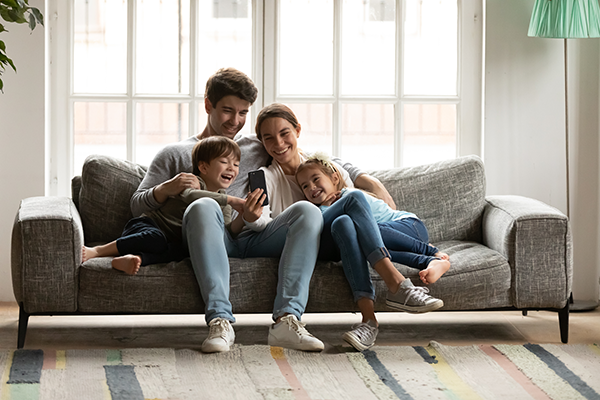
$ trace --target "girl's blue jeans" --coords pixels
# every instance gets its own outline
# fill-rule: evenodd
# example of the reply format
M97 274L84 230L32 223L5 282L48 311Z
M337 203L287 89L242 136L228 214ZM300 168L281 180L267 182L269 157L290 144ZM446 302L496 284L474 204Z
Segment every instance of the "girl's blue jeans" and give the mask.
M440 250L429 245L429 236L426 227L420 219L411 217L398 220L378 224L382 239L391 256L392 261L411 267L422 270L426 269L429 263L433 260L435 255Z
M352 290L355 301L364 297L374 300L375 294L367 261L373 265L385 257L390 257L385 247L378 227L364 194L359 191L350 191L323 212L323 231L321 237L321 250L319 254L319 259L326 260L337 260L341 258L344 272Z
M223 215L219 205L214 199L202 198L195 201L187 208L183 218L183 234L206 308L205 315L206 323L218 317L235 322L229 297L230 287L230 268L228 258L267 257L280 258L278 274L277 294L274 303L273 320L287 313L294 314L299 320L304 312L308 298L309 283L315 267L323 221L320 210L312 204L306 201L295 203L271 221L264 231L258 232L244 230L234 239L225 228Z

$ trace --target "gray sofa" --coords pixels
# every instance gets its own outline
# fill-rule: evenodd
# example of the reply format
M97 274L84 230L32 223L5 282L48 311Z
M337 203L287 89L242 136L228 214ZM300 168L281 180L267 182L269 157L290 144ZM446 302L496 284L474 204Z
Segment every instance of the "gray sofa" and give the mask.
M561 339L565 344L568 339L568 320L572 278L571 238L568 220L561 212L539 201L517 196L485 196L484 164L475 155L412 168L371 171L388 189L399 209L412 211L422 218L429 230L432 243L450 255L452 267L439 281L430 285L431 295L445 300L443 310L489 310L508 309L529 310L550 309L558 311ZM29 315L124 314L203 314L204 306L189 259L180 262L143 267L137 275L129 276L111 268L110 258L96 258L81 265L81 245L110 242L119 236L124 225L131 217L129 199L144 176L145 167L106 156L91 156L86 160L81 177L72 180L72 197L35 197L22 200L16 216L12 236L12 275L14 294L20 306L18 348L23 347ZM277 282L277 259L254 258L250 259L231 259L231 299L234 313L271 313ZM339 262L318 262L311 283L307 312L347 312L357 310ZM373 273L377 293L376 310L385 312L385 284ZM402 274L419 283L417 270L397 264Z

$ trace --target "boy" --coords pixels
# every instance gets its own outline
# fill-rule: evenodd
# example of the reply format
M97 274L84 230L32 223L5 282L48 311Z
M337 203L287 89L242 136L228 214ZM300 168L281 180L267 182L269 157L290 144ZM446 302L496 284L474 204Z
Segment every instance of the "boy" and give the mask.
M182 222L184 213L188 205L199 198L208 197L214 199L221 207L226 227L234 237L241 231L244 225L242 215L248 219L253 217L243 213L244 200L239 198L227 195L225 191L234 181L238 175L241 153L238 145L231 139L221 136L213 136L197 142L192 151L193 173L197 179L200 189L187 188L178 195L171 197L159 208L132 219L127 223L120 238L107 244L93 247L83 246L82 251L83 262L96 257L117 256L112 261L112 267L129 275L135 275L141 266L152 264L179 261L188 256L182 242ZM236 208L241 214L232 222L232 208Z

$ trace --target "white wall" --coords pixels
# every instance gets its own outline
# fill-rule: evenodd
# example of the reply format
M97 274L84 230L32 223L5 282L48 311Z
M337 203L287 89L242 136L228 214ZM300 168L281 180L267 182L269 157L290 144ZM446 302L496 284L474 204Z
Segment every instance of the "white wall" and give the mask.
M9 32L2 33L0 37L5 42L7 55L15 62L17 73L8 68L3 75L4 87L4 94L0 94L0 184L2 188L0 199L0 271L0 301L14 301L10 268L11 234L14 219L21 199L32 196L44 195L45 181L45 137L44 60L45 56L44 45L44 27L38 26L31 34L27 25L5 24ZM44 0L31 0L30 5L44 10Z
M527 31L533 0L486 0L485 128L484 149L489 194L518 194L536 198L566 212L565 190L563 53L562 40L527 38ZM4 74L5 93L0 95L0 182L2 186L0 225L0 301L13 301L10 273L10 236L15 213L22 198L44 194L45 139L44 130L44 31L38 27L31 35L26 26L8 26L9 34L2 34L8 53L17 64L18 74L8 71ZM576 299L598 300L599 188L599 126L598 117L600 45L598 39L569 41L571 156L571 204L573 224L575 268L574 294ZM43 0L32 0L32 6L43 7Z
M484 154L487 176L488 194L516 194L531 197L547 203L566 213L565 109L563 40L526 37L534 0L486 0L486 28ZM599 130L598 119L600 39L575 40L570 38L569 43L569 97L571 216L574 247L574 280L573 293L576 300L597 301L599 266L598 258L599 190Z

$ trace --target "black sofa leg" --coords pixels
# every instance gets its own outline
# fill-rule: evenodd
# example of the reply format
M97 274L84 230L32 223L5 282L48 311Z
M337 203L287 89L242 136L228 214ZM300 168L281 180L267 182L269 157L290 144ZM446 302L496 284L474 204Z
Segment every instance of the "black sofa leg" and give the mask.
M18 335L18 339L17 348L20 349L24 347L25 338L28 324L29 314L24 311L23 303L19 303L19 316Z
M569 327L569 313L571 301L567 301L565 307L559 310L558 309L559 322L561 341L563 343L568 343Z

